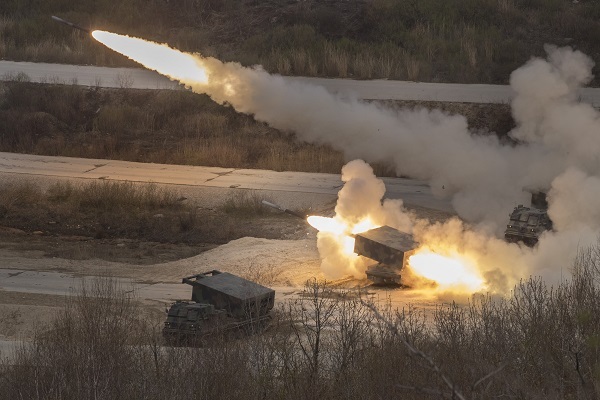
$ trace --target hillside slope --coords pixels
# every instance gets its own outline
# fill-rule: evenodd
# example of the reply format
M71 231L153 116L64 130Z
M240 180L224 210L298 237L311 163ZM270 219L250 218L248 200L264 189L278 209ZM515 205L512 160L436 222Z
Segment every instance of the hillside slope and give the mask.
M362 79L383 78L420 81L477 83L507 83L510 72L534 55L542 55L544 44L570 45L597 59L600 54L600 3L593 1L535 0L437 0L305 1L273 0L265 1L199 0L124 0L116 3L106 0L82 0L75 3L64 0L6 0L0 3L0 55L4 59L120 66L130 65L127 61L77 32L53 22L49 16L58 15L87 27L138 36L169 44L180 49L240 62L245 65L261 64L269 71L287 75L350 77Z

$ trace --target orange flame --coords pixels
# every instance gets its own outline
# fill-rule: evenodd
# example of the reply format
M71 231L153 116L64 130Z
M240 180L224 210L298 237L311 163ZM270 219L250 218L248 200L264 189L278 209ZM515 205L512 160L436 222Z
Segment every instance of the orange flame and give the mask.
M485 281L477 270L476 266L472 263L463 255L455 254L451 256L447 256L436 253L427 248L423 248L409 258L408 263L409 267L418 275L437 283L440 289L458 291L476 292L485 288Z
M208 84L210 72L204 60L201 56L184 53L172 48L165 44L160 44L140 39L97 30L92 32L92 36L101 43L150 69L186 84ZM475 291L483 288L484 282L474 265L461 255L444 256L433 252L428 249L423 249L409 259L409 266L415 273L438 283L441 288L463 288L463 290ZM307 222L317 229L329 235L336 240L348 260L354 259L358 257L354 252L354 239L351 235L361 233L377 227L368 217L356 223L351 223L339 217L329 218L318 216L310 216ZM235 90L228 82L224 87L232 96Z
M354 252L354 246L355 240L351 235L360 233L378 227L368 217L355 224L351 224L338 217L334 218L319 216L309 216L307 220L309 224L319 231L333 236L343 250L344 254L357 256Z
M316 229L321 232L325 232L340 235L345 234L348 230L348 226L342 222L336 219L327 217L319 216L308 216L307 221L310 225Z
M355 224L348 223L339 218L332 218L320 216L310 216L306 219L310 225L319 231L337 234L357 234L379 227L378 225L374 224L370 218L366 218Z
M97 41L139 63L149 69L154 70L173 79L181 81L185 83L208 83L208 78L206 68L203 64L201 58L188 53L184 53L170 47L166 44L160 44L133 37L126 36L104 31L96 30L91 33Z
M465 256L455 252L445 251L435 252L424 246L408 259L408 266L416 275L435 282L439 290L450 290L456 292L467 292L471 293L485 289L485 282L479 273L475 265ZM355 240L351 235L360 233L379 227L367 217L358 223L352 224L339 217L331 218L319 216L309 216L308 220L309 224L318 230L329 235L337 241L344 254L348 257L358 256L354 253L354 244Z

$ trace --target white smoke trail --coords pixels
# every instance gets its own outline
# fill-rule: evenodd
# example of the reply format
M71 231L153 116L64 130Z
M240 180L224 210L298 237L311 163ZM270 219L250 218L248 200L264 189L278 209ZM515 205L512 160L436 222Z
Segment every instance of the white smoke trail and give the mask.
M444 256L454 259L461 258L464 264L479 266L479 274L485 281L485 288L490 291L505 292L527 271L525 257L531 250L507 243L493 236L482 227L468 227L456 217L442 223L431 224L426 220L420 220L413 214L405 210L400 200L384 199L385 187L382 181L374 175L371 167L362 160L354 160L342 168L342 179L345 184L338 194L338 201L335 209L336 217L352 225L368 217L376 225L387 225L405 232L413 233L416 241ZM318 232L318 246L323 259L323 271L332 278L337 278L347 275L353 275L358 278L363 277L368 264L367 260L345 252L343 244L337 236L324 232ZM457 292L464 292L464 286L459 282L456 286L443 288ZM416 282L413 277L407 280L404 273L403 282L409 285Z
M350 179L340 196L337 212L356 218L366 213L399 228L414 224L414 235L431 243L442 242L474 257L492 287L504 290L519 277L540 274L553 279L561 276L580 247L595 241L600 224L600 158L600 119L593 107L577 102L576 90L590 80L593 62L579 51L547 47L548 59L533 59L512 74L511 84L517 95L512 105L517 128L510 135L522 143L517 146L502 145L495 137L470 134L465 117L427 110L393 111L377 104L339 98L320 87L289 81L267 73L259 67L246 68L236 63L223 63L213 58L194 56L194 63L189 63L189 54L183 58L193 71L183 72L177 68L178 62L168 63L170 52L184 54L164 46L168 50L158 62L144 55L135 55L131 50L141 39L127 38L114 43L104 33L94 34L97 39L150 68L180 81L197 92L207 94L217 102L230 105L236 109L281 130L295 132L300 140L316 143L327 143L344 152L348 159L360 158L369 162L393 161L398 173L429 181L434 194L450 196L458 214L469 226L457 220L431 226L420 221L410 221L399 204L381 203L381 184L364 183L371 198L358 197L352 187L354 180ZM545 233L536 249L524 249L497 239L503 230L512 207L519 203L528 204L528 195L522 188L549 190L549 212L556 225L556 232ZM353 169L364 172L364 166L352 163L343 174L352 174ZM353 193L354 203L345 201L345 190ZM327 269L339 268L333 257ZM353 267L348 272L355 273L361 269ZM332 251L320 245L324 253Z
M513 86L521 80L530 83L540 79L542 91L550 91L552 84L563 91L551 101L541 95L536 97L535 87L522 93L516 86L517 96L514 103L515 117L519 126L512 135L524 141L523 145L515 147L501 145L495 136L480 136L469 133L465 117L425 110L395 112L374 103L366 103L353 99L340 99L320 87L286 81L278 76L273 76L258 68L245 68L235 63L223 64L213 59L205 59L209 77L208 83L185 82L196 91L207 93L219 103L229 104L241 112L248 113L278 129L295 132L300 140L317 143L327 143L344 152L348 159L360 158L369 162L393 161L398 173L429 181L435 194L452 196L453 205L459 215L469 222L493 224L496 234L503 230L508 212L518 203L528 203L528 194L522 189L548 189L553 179L570 165L578 166L586 171L597 170L598 135L588 135L590 125L598 125L596 113L590 106L573 102L573 92L583 81L551 64L552 55L550 61L534 60L513 75ZM589 60L580 53L558 48L568 60L569 55L589 66ZM528 140L527 132L532 131L545 140ZM531 126L524 123L536 119L528 116L535 113L539 121ZM555 120L566 112L570 114L559 123ZM528 112L522 108L534 108L536 103L538 108ZM577 127L577 134L572 134L573 126Z
M600 222L592 210L600 209L600 196L596 196L596 175L600 175L600 126L598 114L591 106L576 102L576 89L589 80L593 63L580 52L569 49L548 48L548 60L534 59L512 75L511 82L517 94L512 108L518 127L510 134L523 143L518 146L503 146L492 136L477 136L469 133L465 118L427 110L393 112L378 105L337 98L318 87L286 82L259 69L244 68L237 64L213 65L219 62L211 59L208 85L191 84L194 90L205 91L214 98L277 128L294 131L301 140L330 144L352 158L360 158L370 162L393 160L398 173L430 181L433 193L451 195L454 207L461 218L477 225L468 227L456 220L432 227L421 222L415 233L420 240L430 243L437 240L473 257L487 279L490 290L507 291L520 278L533 274L541 275L555 282L565 275L578 250L595 241ZM503 232L511 208L519 203L527 204L529 195L523 188L550 190L550 215L557 223L557 232L546 234L535 249L524 249L496 238ZM584 176L576 183L568 173L570 168L576 168ZM578 186L564 190L564 180ZM577 203L571 200L572 193L578 193L581 198ZM327 263L326 271L334 270L333 263ZM342 263L337 262L337 271L343 270ZM234 87L235 91L224 91L225 87ZM374 190L374 199L381 196ZM378 208L371 206L369 213Z

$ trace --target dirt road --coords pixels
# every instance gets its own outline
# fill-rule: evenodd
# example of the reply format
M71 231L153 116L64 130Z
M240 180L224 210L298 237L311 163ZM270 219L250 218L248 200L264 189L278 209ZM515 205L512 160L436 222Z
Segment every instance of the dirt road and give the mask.
M276 197L284 200L294 200L296 204L282 204L288 208L305 208L334 199L342 185L339 174L292 172L280 172L265 170L243 169L141 163L125 161L43 156L0 152L0 173L36 176L129 181L136 182L148 182L208 188L258 190L271 194L277 192ZM446 212L454 212L449 200L434 197L427 183L423 181L399 178L383 178L386 188L386 198L403 199L404 203Z
M85 257L66 258L58 257L52 250L61 239L46 235L33 235L29 233L10 234L10 229L3 234L14 242L0 242L0 341L29 340L37 326L47 324L64 305L65 296L75 290L82 280L94 276L111 276L134 288L139 299L157 315L163 313L165 305L177 298L189 298L189 287L180 283L182 277L215 269L233 273L276 289L278 302L283 302L301 292L306 281L311 278L323 278L316 243L316 232L301 222L286 240L244 237L196 255L162 263L159 254L155 263L111 262L95 258L93 251ZM332 211L341 182L338 175L219 169L180 166L152 165L102 160L91 160L30 156L0 153L0 181L29 180L40 187L47 187L58 181L86 181L99 178L162 182L175 181L175 185L160 183L160 187L173 188L196 204L208 207L218 207L234 191L253 189L288 208L306 207L319 213L328 213ZM439 206L440 210L413 205L411 209L422 217L443 218L452 214L446 211L450 206L447 201L434 198L425 184L404 179L385 179L390 195L408 199L413 203ZM410 303L432 308L434 301L417 292L369 289L369 296L384 301L390 301L400 309ZM103 243L104 247L127 251L127 244L116 242ZM364 284L360 282L344 282L343 289ZM290 216L290 224L298 221Z

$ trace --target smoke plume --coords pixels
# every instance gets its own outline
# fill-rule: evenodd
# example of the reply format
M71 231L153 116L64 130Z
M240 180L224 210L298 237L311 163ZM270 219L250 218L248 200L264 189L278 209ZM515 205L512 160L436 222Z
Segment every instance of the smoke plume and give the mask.
M398 174L429 181L434 195L449 196L460 219L434 224L418 220L403 210L401 201L384 200L384 187L364 162L354 160L342 170L345 187L340 191L336 214L353 223L368 215L376 224L386 224L413 232L418 240L442 252L462 254L477 265L490 290L505 291L518 279L534 274L557 280L565 274L578 249L596 241L600 217L600 117L594 108L577 100L577 90L591 80L593 61L579 51L548 46L546 59L534 58L512 73L510 83L516 94L511 107L517 126L510 134L518 145L504 145L493 135L478 135L470 132L465 117L436 110L392 110L376 103L367 103L354 98L340 98L321 87L286 80L279 76L269 74L259 67L246 68L237 63L223 63L216 59L187 54L162 46L175 53L185 55L184 62L189 65L189 57L193 57L192 70L179 71L175 65L164 65L165 54L160 63L145 55L134 54L130 49L139 39L130 38L116 44L106 32L94 33L95 38L150 68L178 80L198 93L206 93L216 102L227 105L281 130L294 132L300 140L313 143L326 143L343 152L348 160L360 159L369 162L392 162ZM531 249L500 240L510 212L515 205L529 203L528 189L549 191L549 213L555 224L555 231L545 233L536 247ZM365 269L361 262L340 258L337 249L325 235L320 235L319 244L325 271L333 276L348 273L360 276Z
M465 117L425 109L392 111L377 104L338 98L319 87L289 82L278 76L271 76L259 68L249 69L236 64L220 64L215 60L207 60L209 75L208 84L191 84L194 90L206 92L217 101L231 106L279 129L295 132L300 140L317 143L327 143L343 152L350 159L359 158L368 162L393 161L397 173L429 181L435 194L451 196L454 208L464 222L456 220L432 226L422 221L408 223L400 205L382 204L382 185L359 178L354 172L361 170L352 162L342 172L346 185L340 193L337 211L346 218L357 219L367 213L382 223L405 229L411 225L419 242L438 244L435 248L468 255L479 267L487 282L489 290L506 291L521 277L540 275L555 282L565 275L578 249L595 241L600 222L600 192L600 124L597 111L589 105L577 102L576 91L591 78L592 61L582 53L568 48L547 47L548 59L532 59L511 75L511 84L516 94L512 107L517 127L509 134L520 143L514 146L501 144L495 136L474 135L469 131ZM536 248L530 249L507 243L500 239L510 212L516 204L529 204L528 190L549 190L549 213L556 225L556 231L545 234ZM325 271L345 272L343 263L328 260L329 251L320 244L325 260ZM366 190L353 190L356 185ZM399 222L390 222L384 215Z

